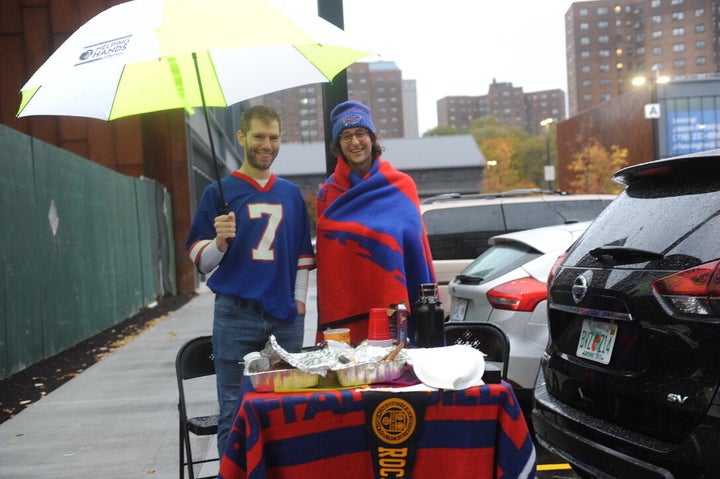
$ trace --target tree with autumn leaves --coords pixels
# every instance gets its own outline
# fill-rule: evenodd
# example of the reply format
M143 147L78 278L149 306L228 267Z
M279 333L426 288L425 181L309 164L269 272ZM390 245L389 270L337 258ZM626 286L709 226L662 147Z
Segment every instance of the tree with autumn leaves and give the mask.
M580 151L573 155L573 160L568 166L568 173L572 179L569 183L573 186L573 193L603 193L618 194L623 188L611 180L611 175L628 164L628 149L612 145L609 151L594 138Z
M484 117L473 121L468 133L474 137L487 161L482 182L478 187L479 192L495 192L531 188L545 188L544 169L547 163L546 142L545 135L530 135L518 128L505 126L497 123L493 117ZM578 153L574 154L571 162L564 171L557 171L556 175L568 179L567 184L571 185L568 193L617 193L622 189L610 180L612 174L628 164L628 149L613 145L609 150L605 148L595 139L590 139ZM556 165L556 133L554 125L549 128L551 160ZM437 129L429 131L426 135L459 134L457 131L448 132Z

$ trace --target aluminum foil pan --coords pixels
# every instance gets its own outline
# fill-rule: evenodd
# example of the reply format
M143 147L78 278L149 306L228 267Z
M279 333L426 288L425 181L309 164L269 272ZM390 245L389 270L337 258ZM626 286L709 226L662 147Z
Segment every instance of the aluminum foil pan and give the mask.
M245 374L250 379L255 391L262 392L271 392L296 389L317 387L319 381L320 375L303 371L298 369L280 369Z
M406 361L402 360L369 362L361 363L352 363L344 367L338 367L334 369L339 383L345 387L390 382L400 377L403 373Z

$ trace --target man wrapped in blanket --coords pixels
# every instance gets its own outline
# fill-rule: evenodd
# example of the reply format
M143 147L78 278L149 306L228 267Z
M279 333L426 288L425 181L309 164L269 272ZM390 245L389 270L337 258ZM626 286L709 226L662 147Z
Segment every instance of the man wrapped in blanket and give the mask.
M331 112L333 151L338 157L335 171L319 189L317 200L317 237L318 341L322 340L322 331L329 328L348 327L351 331L351 341L357 344L367 337L368 316L371 308L385 308L405 301L409 310L420 297L420 283L435 283L435 278L429 244L421 216L416 185L410 176L397 170L388 162L381 159L382 148L377 142L376 130L368 107L360 102L348 101L336 106ZM408 337L412 340L415 328L410 318Z

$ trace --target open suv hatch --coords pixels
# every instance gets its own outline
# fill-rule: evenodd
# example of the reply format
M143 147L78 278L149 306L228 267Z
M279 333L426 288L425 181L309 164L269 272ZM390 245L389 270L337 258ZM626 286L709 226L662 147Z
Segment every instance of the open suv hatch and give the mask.
M583 477L672 478L720 478L720 399L717 392L720 379L720 150L630 166L617 172L612 178L626 190L612 202L550 271L548 308L549 342L543 357L535 390L532 420L539 443L566 458Z

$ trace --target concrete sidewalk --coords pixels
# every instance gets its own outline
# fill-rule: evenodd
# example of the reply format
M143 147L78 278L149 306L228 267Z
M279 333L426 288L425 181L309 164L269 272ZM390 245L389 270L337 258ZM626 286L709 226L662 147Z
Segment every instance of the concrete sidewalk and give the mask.
M56 479L90 477L101 477L111 479L177 479L179 471L178 417L177 406L178 396L175 372L175 357L181 346L192 338L211 334L214 294L202 284L196 296L181 308L169 314L154 326L12 418L0 425L0 479ZM202 391L189 406L190 416L217 413L217 404L214 377L194 379L193 390L199 387ZM315 273L313 269L309 279L304 345L314 345L317 321ZM192 436L194 458L217 457L215 438ZM201 475L215 475L218 463L210 463L195 471Z
M211 334L213 294L203 287L196 297L132 341L120 348L0 426L0 479L55 479L88 477L169 479L178 477L178 435L177 388L174 363L176 354L182 344L194 337ZM214 382L213 378L209 380L196 407L208 409L207 414L217 410ZM215 439L202 438L193 449L197 457L206 454L216 456ZM215 462L201 472L213 474L218 470Z

